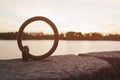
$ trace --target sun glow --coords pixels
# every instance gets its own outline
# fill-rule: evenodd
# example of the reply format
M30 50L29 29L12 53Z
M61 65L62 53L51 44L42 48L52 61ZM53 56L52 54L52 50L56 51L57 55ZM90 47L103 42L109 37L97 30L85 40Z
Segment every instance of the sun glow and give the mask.
M0 16L1 14L0 21L1 19L0 26L0 32L18 31L19 28L22 23L26 20L32 17L37 16L43 16L48 18L54 23L58 29L59 32L63 32L74 31L85 33L92 32L101 32L116 33L120 33L120 22L119 24L120 18L120 1L113 0L109 1L101 0L80 0L74 1L70 0L69 3L65 0L56 1L54 0L47 1L39 0L26 0L24 1L20 0L18 1L14 0L11 2L8 1L10 0L1 0L0 3ZM37 25L37 22L34 22L30 24L34 24L29 30L29 24L27 27L29 32L40 32L42 31L48 33L54 32L50 29L51 30L47 30L50 28L49 25L41 23ZM113 25L108 25L111 24ZM46 26L48 27L45 27Z

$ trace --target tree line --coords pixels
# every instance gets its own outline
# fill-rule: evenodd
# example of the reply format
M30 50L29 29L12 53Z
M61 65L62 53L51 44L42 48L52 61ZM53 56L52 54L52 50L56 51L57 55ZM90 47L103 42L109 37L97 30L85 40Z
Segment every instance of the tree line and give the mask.
M113 40L120 41L120 34L110 34L104 35L100 33L94 32L82 34L81 32L75 32L71 31L66 33L62 33L59 35L59 39L62 40ZM50 34L45 34L42 32L37 33L33 32L27 33L24 32L22 35L22 39L25 40L50 40L54 39L54 35ZM18 32L7 32L3 33L0 33L0 40L16 40L17 38Z

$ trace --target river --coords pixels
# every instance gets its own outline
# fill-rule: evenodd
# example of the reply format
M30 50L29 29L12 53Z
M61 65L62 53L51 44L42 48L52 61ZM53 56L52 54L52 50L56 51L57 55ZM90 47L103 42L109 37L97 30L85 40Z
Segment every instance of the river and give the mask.
M120 50L120 41L71 41L65 40L61 40L60 39L59 44L56 50L52 55L59 55L74 54L76 55L80 53L84 54L90 52L94 52L109 51L116 51ZM16 40L0 40L0 60L3 59L10 59L21 58L21 53L18 47L17 42ZM53 40L24 40L23 43L23 45L28 45L30 48L30 53L34 55L40 55L44 54L49 51L49 50L51 47L53 43Z

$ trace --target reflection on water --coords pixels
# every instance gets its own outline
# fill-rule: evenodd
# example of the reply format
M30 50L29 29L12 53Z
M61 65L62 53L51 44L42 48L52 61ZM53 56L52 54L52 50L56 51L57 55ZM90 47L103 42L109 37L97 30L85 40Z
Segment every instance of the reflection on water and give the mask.
M55 55L60 55L71 54L75 54L77 55L79 53L96 52L103 51L109 51L120 50L120 41L73 41L61 40L60 39L59 44L56 51L52 54ZM21 53L17 45L17 41L13 40L0 40L0 59L6 59L21 58ZM51 47L53 43L53 40L26 40L28 41L23 41L24 46L25 45L28 45L30 48L30 53L36 55L41 55L47 52Z

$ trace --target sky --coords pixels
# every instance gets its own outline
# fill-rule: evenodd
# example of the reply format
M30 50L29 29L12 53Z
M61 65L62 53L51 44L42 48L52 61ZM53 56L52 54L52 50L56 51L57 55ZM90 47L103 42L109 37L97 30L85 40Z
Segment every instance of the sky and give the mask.
M92 32L111 33L120 33L120 0L0 0L0 32L12 32L18 31L23 22L32 17L37 16L43 16L48 18L57 26L58 30L60 33L63 32L73 31L85 33ZM34 26L29 29L27 25L27 29L31 31L38 31L38 32L43 30L43 29L49 32L48 28L51 28L49 27L43 27L44 25L48 26L50 26L45 23L38 23L38 21L36 22L31 23L32 26ZM38 25L42 27L35 27L35 26L39 26Z

